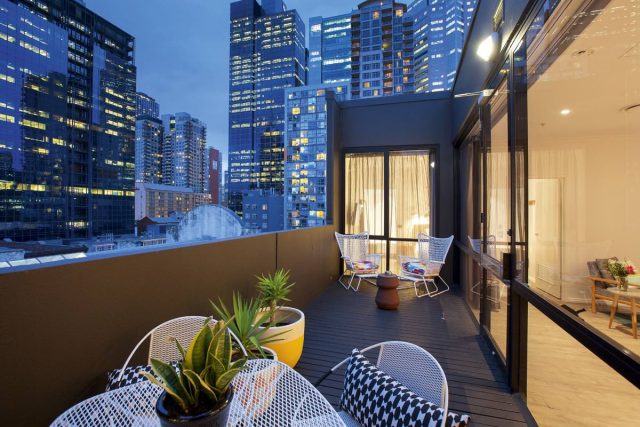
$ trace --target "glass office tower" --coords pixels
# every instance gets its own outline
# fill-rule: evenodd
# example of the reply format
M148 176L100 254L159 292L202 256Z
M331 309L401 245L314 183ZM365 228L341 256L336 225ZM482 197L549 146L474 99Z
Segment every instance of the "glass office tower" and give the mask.
M393 95L413 92L413 22L404 18L407 11L407 6L392 0L370 0L360 4L357 10L352 11L352 64L351 95L353 99Z
M451 90L454 82L461 57L467 31L471 23L477 0L415 0L409 7L407 14L408 18L413 21L414 43L414 64L415 92L434 92Z
M305 26L295 9L287 11L283 1L263 1L262 7L254 0L241 0L231 3L229 139L229 208L239 215L243 215L242 202L243 195L256 190L271 194L283 195L284 158L285 88L306 85L306 75Z
M308 81L309 85L327 84L350 83L351 77L351 13L328 18L316 17L310 19L309 62L309 77Z
M136 69L134 63L134 38L73 0L41 0L37 2L22 0L0 0L0 237L26 241L62 238L85 238L106 233L123 234L132 233L134 228Z
M138 92L136 95L136 115L141 116L145 115L156 119L160 119L160 107L158 102L152 97L142 92Z
M286 131L285 194L285 229L292 229L326 225L328 210L327 201L328 173L327 160L331 152L332 141L327 133L331 102L349 99L350 92L348 83L340 85L319 85L287 89L286 113L287 111Z

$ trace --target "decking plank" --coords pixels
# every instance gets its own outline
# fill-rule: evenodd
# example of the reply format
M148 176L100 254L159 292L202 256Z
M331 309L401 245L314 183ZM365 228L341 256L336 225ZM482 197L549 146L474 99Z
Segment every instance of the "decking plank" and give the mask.
M374 302L375 288L363 285L358 293L347 291L336 284L304 309L306 320L306 334L303 355L296 369L310 381L315 382L341 360L348 356L353 348L363 348L381 341L398 340L412 342L432 353L441 364L448 380L450 392L450 410L471 415L471 426L526 426L525 419L508 388L505 375L498 361L483 338L479 336L476 326L461 298L451 294L444 294L432 299L415 297L412 290L401 291L401 305L398 311L385 311L377 309ZM338 405L342 387L342 372L338 372L325 380L318 388L333 405Z

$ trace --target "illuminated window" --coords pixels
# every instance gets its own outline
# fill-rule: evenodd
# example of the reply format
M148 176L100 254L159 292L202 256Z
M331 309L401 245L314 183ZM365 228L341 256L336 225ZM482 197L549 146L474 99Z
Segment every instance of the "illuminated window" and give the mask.
M373 14L373 19L379 19L380 15L380 12L378 11L374 11Z
M301 111L299 107L293 107L292 110L292 114L295 115L299 115Z

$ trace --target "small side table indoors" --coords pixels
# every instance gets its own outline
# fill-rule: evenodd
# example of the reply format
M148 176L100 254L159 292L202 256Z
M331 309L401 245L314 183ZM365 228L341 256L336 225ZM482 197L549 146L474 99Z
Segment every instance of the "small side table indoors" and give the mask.
M640 289L630 287L628 291L624 291L617 289L610 289L607 291L613 295L613 302L611 308L609 324L609 328L612 328L618 308L619 304L629 305L631 310L631 330L634 339L638 339L638 320L637 322L638 306L640 303Z
M286 426L346 427L338 414L320 392L301 375L281 362L261 359L248 361L246 369L234 379L234 397L227 426L259 427ZM57 427L81 427L160 426L155 410L156 400L164 390L148 381L143 381L138 383L92 397L72 407L59 416L51 425Z
M398 276L388 271L378 276L376 281L377 291L375 301L378 308L386 310L397 310L400 303L398 292L398 288L400 284Z

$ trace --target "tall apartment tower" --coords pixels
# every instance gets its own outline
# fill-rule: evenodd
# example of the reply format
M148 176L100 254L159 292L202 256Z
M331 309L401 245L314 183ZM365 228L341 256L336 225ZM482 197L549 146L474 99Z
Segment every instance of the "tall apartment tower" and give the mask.
M163 174L163 184L191 189L197 193L204 193L206 188L206 157L205 153L206 147L206 124L186 113L178 113L174 115L162 115L164 137L162 170Z
M23 241L65 238L88 238L106 233L127 234L134 232L135 148L136 108L136 68L134 62L134 38L74 0L0 0L0 158L0 237Z
M163 181L163 174L162 170L163 156L164 132L162 121L149 115L139 115L136 121L136 141L135 146L136 154L135 158L136 182L142 182L156 184L161 184Z
M136 116L149 116L156 119L160 119L160 107L158 102L152 97L142 92L138 92L136 95Z
M352 76L351 69L352 44L351 31L351 13L328 18L316 17L310 19L309 54L309 75L308 85L333 84L349 84Z
M472 19L477 0L416 0L409 7L407 15L413 21L414 35L414 67L415 89L416 93L427 92L435 92L451 90L453 85L461 57L466 35Z
M221 169L222 165L221 160L221 155L220 151L210 146L208 149L207 161L208 165L208 188L211 198L213 204L219 204L220 202L219 196L221 184Z
M231 3L230 46L229 148L229 166L228 198L229 208L242 217L243 211L243 195L250 192L260 191L271 196L283 194L284 157L285 88L306 85L306 73L305 26L296 10L287 10L282 0L263 0L262 5L254 0L240 0Z
M413 22L404 18L408 7L393 0L369 0L362 3L352 13L351 27L352 43L351 54L352 58L351 67L352 72L351 85L351 95L353 99L386 96L413 92Z

